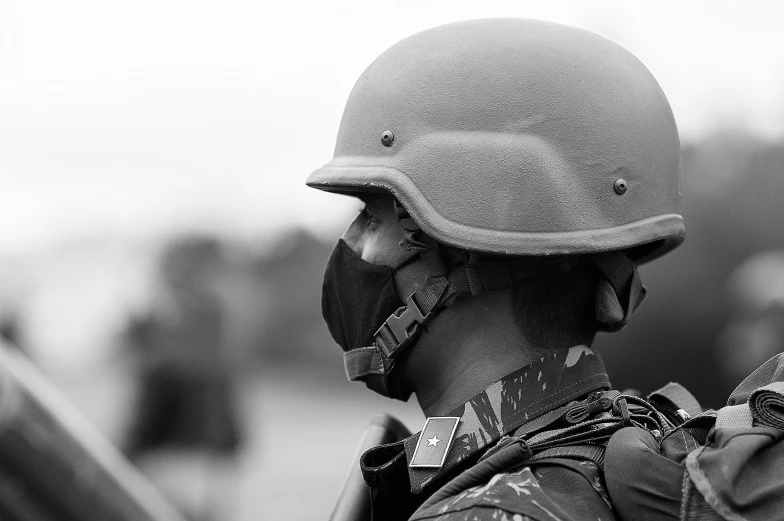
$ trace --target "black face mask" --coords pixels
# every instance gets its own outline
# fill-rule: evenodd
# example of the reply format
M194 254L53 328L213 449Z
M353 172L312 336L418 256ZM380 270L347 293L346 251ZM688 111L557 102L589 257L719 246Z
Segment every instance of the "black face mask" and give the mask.
M363 260L353 252L341 238L329 258L325 271L322 289L322 312L324 319L333 338L346 352L374 345L374 334L384 321L404 304L397 294L393 274L396 269L416 258L416 255L397 266L375 265ZM384 370L383 374L369 375L363 379L368 387L382 395L406 400L399 393L391 388L388 371Z

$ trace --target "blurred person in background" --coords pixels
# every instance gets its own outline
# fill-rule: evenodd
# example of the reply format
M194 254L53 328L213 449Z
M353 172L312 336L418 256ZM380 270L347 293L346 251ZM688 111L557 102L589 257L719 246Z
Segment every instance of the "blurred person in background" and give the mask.
M728 278L725 289L725 297L731 309L731 316L728 323L720 334L715 347L716 358L721 362L721 367L725 378L734 383L738 382L768 359L784 350L784 251L780 250L761 252L751 257L738 266Z
M322 311L331 334L342 349L347 376L381 395L405 401L413 393L428 419L419 434L368 450L361 458L362 472L371 491L373 519L610 519L617 518L607 493L617 502L625 496L623 479L605 484L602 464L609 430L631 424L626 401L635 399L612 390L600 356L590 348L597 331L620 331L646 296L637 266L666 254L684 240L684 226L680 211L680 144L673 116L663 92L645 67L625 49L593 33L556 24L511 19L472 21L438 27L401 41L374 61L357 82L345 108L333 161L313 173L306 183L313 188L357 197L366 205L339 240L328 262L323 281ZM638 424L660 435L684 418L657 416L651 425L638 414ZM677 516L678 504L663 505Z
M160 262L160 287L149 314L132 320L126 331L126 340L136 359L140 386L135 415L129 430L126 454L136 463L151 474L154 480L189 512L191 517L199 520L222 519L233 497L230 493L233 460L242 439L232 394L233 373L227 348L224 344L224 310L216 288L216 279L222 266L220 243L210 238L192 237L175 241L166 247ZM179 475L166 476L166 463L180 470Z

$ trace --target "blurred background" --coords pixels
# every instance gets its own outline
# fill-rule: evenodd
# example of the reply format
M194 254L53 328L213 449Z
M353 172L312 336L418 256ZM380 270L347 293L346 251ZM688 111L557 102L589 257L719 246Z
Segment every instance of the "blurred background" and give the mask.
M435 25L478 17L530 17L570 24L603 34L631 50L650 68L670 100L681 131L687 241L671 255L641 270L650 295L626 330L597 339L615 386L648 392L672 380L686 385L705 405L719 408L737 382L784 346L784 34L781 7L775 2L484 1L290 2L147 0L125 3L90 0L2 0L0 10L0 332L26 353L103 433L124 450L163 491L195 519L234 520L327 518L357 440L370 415L383 411L397 414L415 431L423 420L414 403L391 403L344 381L341 358L319 317L321 271L334 242L358 203L303 187L307 174L330 159L343 106L355 80L375 57L398 40Z

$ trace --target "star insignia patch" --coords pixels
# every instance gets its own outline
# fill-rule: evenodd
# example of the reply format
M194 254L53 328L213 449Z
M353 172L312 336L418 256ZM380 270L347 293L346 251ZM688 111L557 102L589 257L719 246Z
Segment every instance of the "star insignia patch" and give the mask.
M460 420L460 417L429 417L426 421L424 426L420 434L417 444L408 467L415 468L421 467L428 468L442 468L453 440L454 435Z

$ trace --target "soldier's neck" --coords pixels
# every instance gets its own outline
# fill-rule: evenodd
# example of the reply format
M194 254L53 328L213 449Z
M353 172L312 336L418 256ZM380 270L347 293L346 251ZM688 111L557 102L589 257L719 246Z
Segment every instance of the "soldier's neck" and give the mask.
M403 367L404 384L416 394L420 406L426 416L442 416L464 403L502 377L544 355L550 350L532 345L514 323L508 290L488 293L459 301L439 315L423 332L408 356Z

